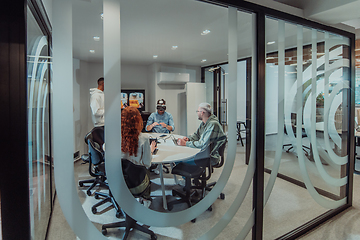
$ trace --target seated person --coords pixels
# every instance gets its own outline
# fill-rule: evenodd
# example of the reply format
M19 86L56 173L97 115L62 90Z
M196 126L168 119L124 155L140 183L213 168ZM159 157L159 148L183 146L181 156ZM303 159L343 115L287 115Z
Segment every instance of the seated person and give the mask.
M211 146L211 150L210 154L211 160L212 165L216 165L220 160L220 155L218 151L219 147L226 142L226 135L225 135L217 117L211 113L211 105L208 103L201 103L198 108L197 112L198 116L198 119L202 121L195 133L188 137L180 138L178 140L178 145L186 146L196 148L202 148L208 144L212 144Z
M161 99L157 101L157 112L153 112L149 117L146 126L146 131L150 131L158 133L169 133L174 130L174 123L173 118L171 114L167 112L165 112L166 108L166 103L164 99Z
M137 108L130 106L125 108L122 112L121 117L121 159L126 159L133 163L137 165L144 166L147 168L151 167L152 153L156 147L156 142L154 141L150 144L149 138L147 138L141 131L143 127L143 122L140 113ZM149 191L144 197L144 199L150 200L150 188ZM148 178L147 181L151 181ZM148 185L147 183L143 185Z

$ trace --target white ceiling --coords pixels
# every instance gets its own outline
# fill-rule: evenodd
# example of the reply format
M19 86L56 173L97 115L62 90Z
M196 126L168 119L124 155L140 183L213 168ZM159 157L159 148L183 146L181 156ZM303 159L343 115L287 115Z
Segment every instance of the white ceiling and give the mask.
M121 8L120 12L121 20L121 54L123 62L147 65L155 62L199 66L208 65L227 61L228 30L227 25L227 8L192 0L120 0ZM100 16L102 12L102 1L87 1L75 1L73 7L73 39L74 57L91 62L101 62L103 58L102 23ZM238 22L239 42L239 54L246 56L251 54L252 35L251 14L242 13L238 15ZM208 35L202 36L201 32L207 29L211 31ZM93 41L93 36L100 36L100 42ZM95 50L95 54L90 54L89 49ZM172 50L172 46L178 46L177 50ZM158 55L158 59L153 59L153 55ZM200 62L204 59L208 60L204 63Z
M356 29L360 28L360 0L296 0L274 0L275 2L279 2L293 7L301 9L303 12L303 16L312 20L319 21L325 24L343 24L347 25Z
M157 62L181 65L204 66L228 61L227 60L228 30L227 25L227 8L192 0L120 0L121 32L121 54L123 62L145 65ZM102 62L103 58L103 21L100 17L102 10L102 0L74 0L73 9L73 53L75 58L91 62ZM360 0L305 0L301 1L295 0L248 0L256 3L261 2L269 3L274 2L285 4L302 10L303 16L327 24L335 24L342 23L356 28L360 27L359 19L360 15ZM238 12L238 58L251 56L253 42L252 27L252 17L250 13ZM276 31L267 30L267 39L276 38ZM201 32L207 29L212 30L208 35L202 36ZM357 7L356 12L342 12L347 9ZM95 42L92 36L99 36L101 41ZM326 13L331 13L332 17L330 21ZM175 50L171 49L174 45L179 47ZM158 59L153 59L153 55L158 55ZM205 62L201 62L203 58L208 60ZM91 48L96 53L90 53ZM290 32L286 33L291 36Z

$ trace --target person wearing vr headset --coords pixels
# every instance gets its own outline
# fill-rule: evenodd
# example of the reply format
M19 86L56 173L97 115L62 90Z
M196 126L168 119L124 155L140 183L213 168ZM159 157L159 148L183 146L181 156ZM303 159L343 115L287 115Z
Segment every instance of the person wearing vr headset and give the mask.
M167 112L165 112L166 108L166 101L163 99L159 99L157 102L157 108L156 106L157 111L152 113L149 117L145 128L147 130L145 131L150 131L160 133L169 133L174 130L174 123L173 118L171 114Z

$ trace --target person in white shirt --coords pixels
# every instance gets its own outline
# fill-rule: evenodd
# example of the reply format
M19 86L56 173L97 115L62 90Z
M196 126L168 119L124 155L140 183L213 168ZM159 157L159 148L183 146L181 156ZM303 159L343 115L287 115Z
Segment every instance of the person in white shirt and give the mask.
M91 88L90 91L90 105L92 113L92 120L94 124L95 127L100 127L104 126L104 78L102 77L98 79L97 84L98 82L98 87L96 88Z

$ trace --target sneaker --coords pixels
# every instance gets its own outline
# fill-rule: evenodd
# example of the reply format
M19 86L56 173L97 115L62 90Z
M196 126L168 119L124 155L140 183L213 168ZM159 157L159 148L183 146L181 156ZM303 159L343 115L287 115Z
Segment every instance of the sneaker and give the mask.
M153 169L153 172L158 175L160 174L159 170L156 168L157 169Z
M141 197L140 197L138 201L142 204L147 208L149 208L152 202L152 200L145 199Z
M143 201L143 205L147 208L149 208L152 202L153 201L144 199Z

